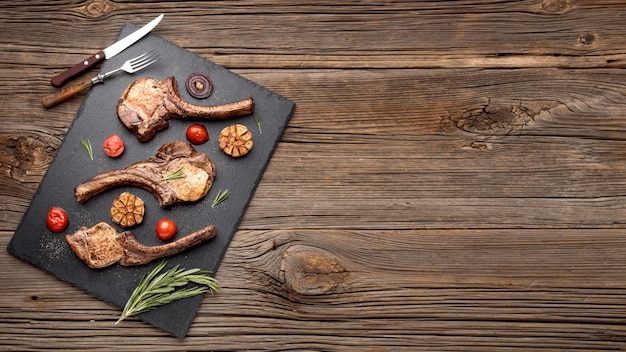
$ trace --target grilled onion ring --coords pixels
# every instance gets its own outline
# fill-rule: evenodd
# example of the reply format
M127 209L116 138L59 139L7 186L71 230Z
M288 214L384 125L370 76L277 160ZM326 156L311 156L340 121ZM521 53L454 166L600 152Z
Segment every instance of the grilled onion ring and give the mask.
M195 98L201 99L209 97L211 95L213 88L213 84L210 78L206 74L202 73L193 73L186 79L185 86L189 94Z

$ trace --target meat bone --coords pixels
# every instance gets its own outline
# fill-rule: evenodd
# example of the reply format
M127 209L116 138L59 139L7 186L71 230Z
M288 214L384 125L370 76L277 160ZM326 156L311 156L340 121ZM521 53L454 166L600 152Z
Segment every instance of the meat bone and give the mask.
M169 124L168 120L172 118L177 119L187 118L216 119L222 119L248 115L254 112L255 105L252 97L243 100L216 106L204 106L192 104L184 100L180 95L177 89L177 80L173 77L168 77L161 81L147 77L142 77L130 84L123 93L117 104L117 111L118 117L122 124L134 134L139 141L146 142L152 139L157 132L167 128Z
M92 197L109 189L122 186L133 186L145 189L157 197L162 208L177 203L185 203L197 201L205 197L211 187L216 176L215 165L204 152L199 153L188 143L181 141L175 141L163 145L159 148L154 156L142 161L137 162L122 169L106 171L89 179L75 187L75 196L78 202L83 203ZM167 175L177 170L186 177L172 180L166 180Z
M104 222L100 222L91 228L81 227L73 234L67 234L65 238L70 247L77 256L91 268L103 268L119 262L121 266L133 266L146 264L154 260L174 255L208 240L216 236L217 232L214 225L210 225L177 240L163 245L155 246L146 246L139 243L134 234L130 231L117 232L115 228Z

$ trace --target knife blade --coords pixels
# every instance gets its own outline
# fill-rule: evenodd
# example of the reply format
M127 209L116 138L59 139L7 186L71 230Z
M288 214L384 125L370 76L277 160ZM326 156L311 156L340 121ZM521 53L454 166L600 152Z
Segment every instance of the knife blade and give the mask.
M107 59L115 56L136 42L150 32L154 28L157 26L164 16L164 14L162 14L157 17L139 29L104 49L57 75L50 80L51 84L57 87L64 85L67 81L81 73L88 70Z

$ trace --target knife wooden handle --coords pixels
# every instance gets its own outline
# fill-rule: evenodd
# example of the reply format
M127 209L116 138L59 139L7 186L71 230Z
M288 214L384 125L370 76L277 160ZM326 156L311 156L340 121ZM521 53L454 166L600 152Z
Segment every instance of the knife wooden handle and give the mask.
M105 55L103 51L99 51L99 52L91 56L80 63L75 65L59 74L51 79L51 84L57 87L60 87L66 83L67 81L81 73L90 69L105 60Z
M44 96L42 99L42 104L45 108L49 108L58 104L59 103L68 99L74 95L89 88L94 84L92 79L88 79L68 86L59 90L58 92Z

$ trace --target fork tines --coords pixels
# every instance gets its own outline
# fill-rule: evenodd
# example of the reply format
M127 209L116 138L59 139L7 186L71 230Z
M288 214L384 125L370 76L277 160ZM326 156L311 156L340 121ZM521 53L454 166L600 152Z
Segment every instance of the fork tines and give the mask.
M160 59L161 55L159 51L156 48L149 51L130 60L129 61L133 70L137 71L142 69L152 64Z

